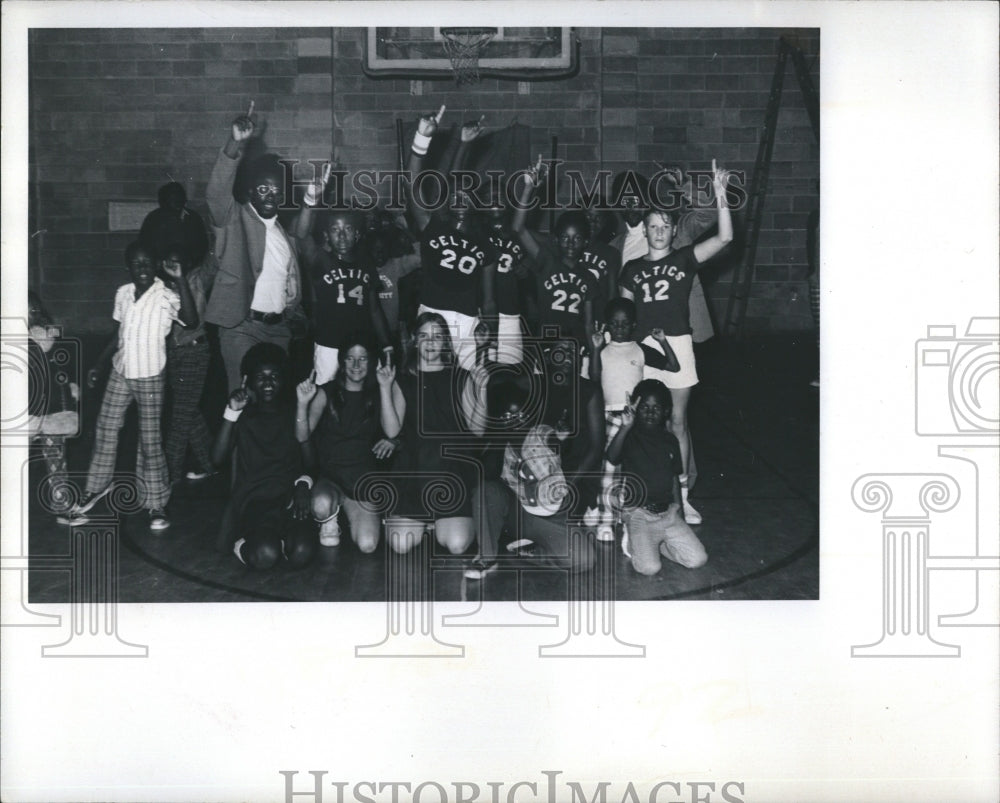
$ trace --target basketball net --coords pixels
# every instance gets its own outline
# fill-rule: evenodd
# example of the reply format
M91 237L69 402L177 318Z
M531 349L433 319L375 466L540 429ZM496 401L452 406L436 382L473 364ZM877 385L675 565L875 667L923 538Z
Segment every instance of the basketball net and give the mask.
M443 46L453 68L456 84L460 86L477 83L479 79L479 58L483 49L496 35L496 28L442 28Z

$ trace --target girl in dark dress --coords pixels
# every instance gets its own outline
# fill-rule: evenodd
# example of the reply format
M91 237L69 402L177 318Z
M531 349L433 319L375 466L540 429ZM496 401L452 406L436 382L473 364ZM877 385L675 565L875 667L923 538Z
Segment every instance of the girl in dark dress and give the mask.
M402 392L395 383L395 370L390 361L376 367L376 352L363 336L355 335L347 338L338 354L338 368L333 380L318 388L309 377L297 387L298 407L296 418L296 435L302 443L312 438L319 468L317 480L312 490L312 513L320 524L319 537L322 546L337 546L340 540L339 511L343 507L350 525L351 537L362 552L369 553L377 548L381 525L380 512L372 505L366 504L363 478L379 470L395 448L395 439L401 428L403 404Z
M302 469L312 461L308 443L300 445L296 438L294 408L283 391L286 387L287 356L282 348L272 343L260 343L248 349L241 363L243 382L230 396L212 452L213 462L218 466L224 465L235 447L232 494L225 511L219 537L219 546L233 551L241 562L259 569L270 569L284 557L293 568L305 566L316 552L316 534L310 513L310 491L314 481Z
M474 445L485 430L485 415L487 371L483 365L475 365L470 372L457 367L447 325L443 316L426 311L416 318L414 333L415 355L397 381L404 402L401 447L392 476L397 499L394 509L386 521L388 543L396 552L407 552L421 541L427 520L434 521L437 540L453 554L460 554L468 548L475 535L471 506L471 490L475 485ZM470 459L458 456L463 446Z

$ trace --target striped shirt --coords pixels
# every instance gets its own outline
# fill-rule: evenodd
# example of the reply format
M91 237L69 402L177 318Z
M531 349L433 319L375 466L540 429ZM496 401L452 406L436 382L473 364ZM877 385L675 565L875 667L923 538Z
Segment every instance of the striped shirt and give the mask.
M151 287L142 294L139 299L135 299L135 285L131 283L119 287L116 293L113 317L120 324L118 336L118 349L112 360L114 369L127 379L135 379L153 377L161 373L166 365L166 338L174 321L179 319L180 299L177 293L167 288L159 278L155 278Z

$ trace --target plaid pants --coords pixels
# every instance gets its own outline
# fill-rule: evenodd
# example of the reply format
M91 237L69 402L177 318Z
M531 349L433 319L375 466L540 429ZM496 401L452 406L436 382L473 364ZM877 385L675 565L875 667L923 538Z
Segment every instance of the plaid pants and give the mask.
M166 431L164 447L171 481L183 479L185 458L188 446L192 448L199 470L212 471L212 465L209 449L211 436L199 407L209 364L209 347L207 343L168 348L167 356L167 374L172 395L172 407Z
M614 483L618 470L617 466L604 459L603 464L603 471L600 500L601 504L601 524L612 524L619 515L620 500L614 492ZM606 431L606 449L621 427L622 415L620 411L605 411Z
M119 433L127 410L133 399L138 404L140 440L137 458L136 473L145 486L144 506L149 509L164 507L170 495L166 461L162 447L161 424L164 382L163 373L154 377L127 379L112 368L105 391L97 421L96 439L87 481L87 492L102 491L110 482L115 468Z

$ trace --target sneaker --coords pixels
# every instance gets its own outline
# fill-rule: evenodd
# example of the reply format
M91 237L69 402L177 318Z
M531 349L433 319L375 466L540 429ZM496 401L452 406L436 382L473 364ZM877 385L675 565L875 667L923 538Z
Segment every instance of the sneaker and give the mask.
M81 515L88 512L103 498L109 493L111 489L110 483L106 488L98 492L86 492L80 501L67 512L68 516Z
M587 507L583 514L582 521L585 526L592 527L599 523L601 510L598 508Z
M685 522L690 525L702 524L702 516L697 510L693 508L689 502L685 499L683 503L683 510Z
M245 538L241 538L236 541L233 547L233 552L240 562L246 565L246 563L241 553L241 549L245 542Z
M90 519L85 513L78 513L73 509L69 510L56 516L57 523L73 526L79 526L89 523Z
M498 565L496 559L488 560L480 556L476 556L466 567L463 573L465 578L473 580L479 580L485 577L489 573L497 569Z
M188 471L185 476L186 480L191 481L197 481L202 480L214 475L219 472L213 470L209 470L205 471Z
M328 519L320 523L319 534L319 541L322 546L331 547L339 546L340 540L341 530L338 518L339 511Z
M149 510L150 530L154 532L159 532L168 529L171 523L164 509L160 508L154 508Z
M531 556L534 552L534 542L529 539L525 539L521 538L511 542L506 547L507 552L520 556Z
M613 542L615 539L613 526L608 523L603 523L598 526L596 530L596 540L600 542Z

